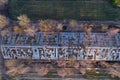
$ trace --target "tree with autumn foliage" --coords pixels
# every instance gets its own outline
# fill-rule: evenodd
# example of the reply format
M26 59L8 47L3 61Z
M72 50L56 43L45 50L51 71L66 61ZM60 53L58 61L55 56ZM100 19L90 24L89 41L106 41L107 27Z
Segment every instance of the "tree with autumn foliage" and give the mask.
M24 28L17 25L16 24L13 28L14 32L16 32L20 35L23 35L24 31Z
M41 20L39 21L40 31L43 32L54 32L56 29L58 25L59 27L60 29L60 24L59 26L57 21L51 20Z
M31 21L30 20L27 16L27 15L24 14L17 17L20 27L21 26L25 28L29 27L31 25Z
M75 27L77 26L77 21L75 20L70 20L69 23L70 27L74 28Z
M2 15L0 15L0 29L1 29L9 24L9 20L6 16Z

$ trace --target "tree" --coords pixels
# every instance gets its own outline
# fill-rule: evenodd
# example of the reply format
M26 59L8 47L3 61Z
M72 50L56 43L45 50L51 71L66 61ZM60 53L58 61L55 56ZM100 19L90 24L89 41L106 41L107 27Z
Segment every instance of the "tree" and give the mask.
M57 74L63 78L67 75L67 73L63 67L62 69L58 69L57 72Z
M24 31L30 36L34 37L34 36L36 32L36 30L34 26L32 27L26 28Z
M16 80L20 80L18 76L19 75L27 73L30 71L31 71L31 67L30 67L26 65L24 64L26 63L21 62L24 60L20 61L22 60L13 59L9 59L11 60L5 60L5 67L7 68L6 73L8 75L5 80L13 80L13 79ZM10 79L10 78L11 78L12 79Z
M44 41L45 46L47 42L46 39L49 37L46 36L46 32L51 32L53 35L54 33L55 32L58 25L57 21L53 20L47 20L49 19L45 20L41 20L39 21L40 31L45 33L42 34L45 36Z
M86 45L90 46L91 44L91 40L90 42L91 35L90 34L92 31L92 26L91 26L87 24L86 23L84 30L86 34L85 36L86 38L85 37L86 41Z
M77 29L74 28L76 28L78 24L76 20L70 20L69 22L70 30L72 31Z
M63 28L63 24L59 23L57 26L57 31L61 31Z
M62 68L57 70L57 74L62 77L69 76L73 76L74 74L74 70L73 72L72 68Z
M70 20L69 24L71 28L72 26L72 28L77 26L77 21L75 20Z
M38 67L38 66L33 67L35 68L35 71L39 74L37 75L43 76L47 75L49 71L49 67L48 69L45 65L44 67L42 66Z
M28 15L22 14L24 15L21 15L18 17L17 18L19 22L19 25L25 27L25 28L29 26L30 26L30 19L26 16Z
M14 26L13 30L19 34L20 35L22 35L24 33L24 29L23 28L18 26Z
M7 25L9 24L9 19L3 15L0 15L0 29L1 29Z
M102 29L100 30L105 31L109 30L108 29L108 25L102 24L101 23Z
M39 21L40 29L42 32L54 32L56 29L58 25L57 21L51 20L41 20Z
M91 33L92 29L92 27L87 24L86 23L84 30L86 34L87 34Z

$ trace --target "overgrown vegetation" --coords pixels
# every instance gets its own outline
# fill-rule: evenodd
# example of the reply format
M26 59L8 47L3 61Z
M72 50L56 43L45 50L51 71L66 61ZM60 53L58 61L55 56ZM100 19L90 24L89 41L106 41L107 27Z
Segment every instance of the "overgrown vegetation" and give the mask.
M38 75L42 77L52 78L56 77L58 78L63 77L61 78L71 77L69 76L74 77L77 73L79 78L81 74L81 77L83 77L90 80L96 79L94 80L104 79L102 80L108 79L119 80L120 78L119 70L120 64L118 63L114 63L112 66L111 64L104 61L96 62L98 61L77 61L73 60L72 59L73 63L72 65L71 60L67 61L55 61L55 63L57 63L56 68L53 63L47 64L41 64L43 63L36 64L38 63L34 64L30 63L26 65L25 64L23 60L21 62L18 60L6 60L6 65L5 63L7 70L6 74L13 78L19 78L14 80L19 80L20 77L17 76L28 74L27 73L33 72L33 73ZM95 68L95 66L98 62L98 64ZM29 62L28 60L27 62Z

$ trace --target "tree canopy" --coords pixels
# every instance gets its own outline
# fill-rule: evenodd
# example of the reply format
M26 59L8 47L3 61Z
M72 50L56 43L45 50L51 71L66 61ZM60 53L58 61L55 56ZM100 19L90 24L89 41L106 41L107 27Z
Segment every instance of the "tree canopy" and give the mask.
M7 19L8 18L2 15L0 15L0 28L2 28L7 25L9 24L9 20Z

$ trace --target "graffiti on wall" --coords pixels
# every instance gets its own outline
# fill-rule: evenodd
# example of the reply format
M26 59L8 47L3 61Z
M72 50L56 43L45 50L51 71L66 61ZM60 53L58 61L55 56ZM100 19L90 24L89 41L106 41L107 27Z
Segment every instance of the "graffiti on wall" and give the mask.
M1 37L1 44L4 45L12 45L17 46L15 45L23 46L27 45L28 47L28 45L37 46L39 45L40 46L46 45L51 46L59 46L57 45L64 46L68 46L72 43L74 45L81 44L81 42L84 46L88 46L88 44L93 47L98 47L98 46L102 47L115 46L120 46L120 33L115 34L117 35L112 36L108 35L105 33L92 33L88 35L84 34L86 33L76 32L68 32L52 33L48 32L46 33L38 32L40 33L36 33L34 37L32 35L32 37L26 34L22 35L18 35L17 33L10 33Z
M56 47L48 46L50 47L46 46L2 46L1 51L2 49L2 55L3 55L5 59L35 59L50 60L56 60L60 59L63 60L67 60L71 58L74 58L76 60L89 60L87 59L94 60L105 60L120 61L120 47L111 47L113 48L109 47L85 47L87 48L79 47L80 48L76 47L71 47L73 48L65 47Z

